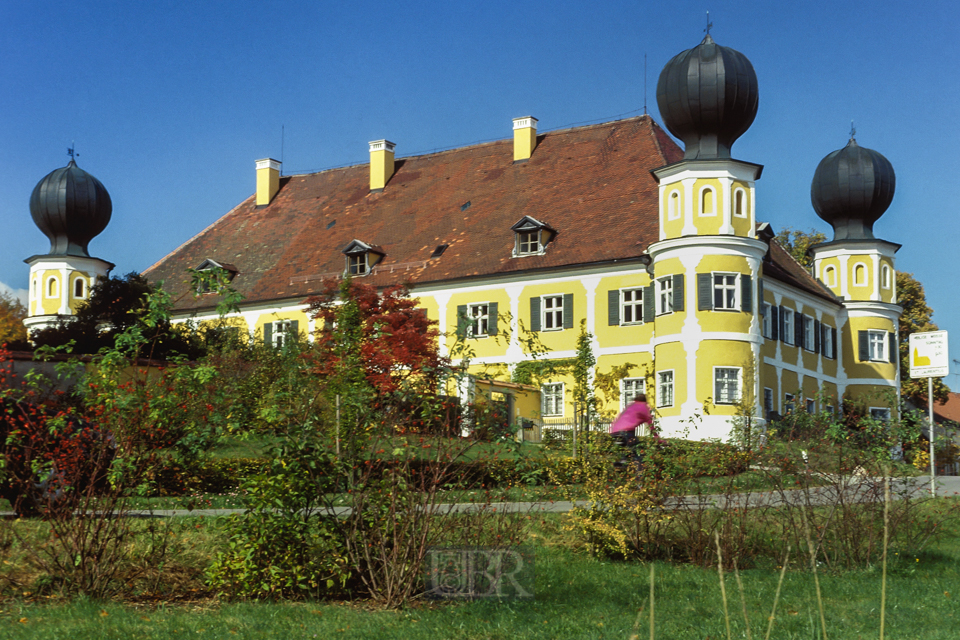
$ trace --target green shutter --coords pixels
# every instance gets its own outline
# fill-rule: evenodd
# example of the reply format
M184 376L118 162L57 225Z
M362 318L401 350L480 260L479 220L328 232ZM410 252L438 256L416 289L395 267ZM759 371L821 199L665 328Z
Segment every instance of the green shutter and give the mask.
M573 294L563 294L563 329L570 329L574 327L573 308Z
M794 313L794 344L799 347L804 347L804 315L800 313Z
M858 331L859 353L859 359L861 362L865 362L869 361L869 335L867 331Z
M780 333L779 318L780 316L779 311L779 307L775 305L771 305L770 309L771 317L771 340L778 340Z
M273 330L273 322L268 322L264 324L263 331L263 340L265 345L272 346Z
M653 322L655 319L655 301L656 297L655 288L655 284L652 283L643 289L643 322Z
M498 334L498 302L488 302L488 324L487 335L494 336Z
M697 274L698 308L700 311L713 309L713 291L712 274L708 273Z
M530 330L536 332L541 331L541 298L536 296L530 299Z
M821 353L821 342L822 326L819 321L814 320L814 353Z
M757 288L758 288L757 305L758 312L762 314L764 313L764 290L763 281L762 277L758 277Z
M287 334L290 339L297 340L299 339L299 320L291 320L288 329Z
M898 337L896 332L889 332L889 355L888 359L890 363L897 363L899 356L899 350Z
M620 324L620 291L616 289L608 290L608 326L615 326Z
M673 311L680 312L684 311L684 274L677 274L673 276Z
M458 305L457 309L456 326L456 334L458 338L464 338L467 333L468 320L467 315L467 305Z
M741 281L741 309L743 312L752 313L753 309L752 282L752 277L748 274L741 274L740 283Z
M832 336L832 348L830 356L831 359L836 359L837 357L838 344L837 341L837 332L836 328L831 327L830 329Z

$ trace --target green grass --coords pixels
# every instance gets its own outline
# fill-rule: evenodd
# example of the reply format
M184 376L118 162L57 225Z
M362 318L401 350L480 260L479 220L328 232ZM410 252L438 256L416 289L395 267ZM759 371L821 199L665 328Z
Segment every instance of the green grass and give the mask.
M220 604L212 601L172 606L139 606L78 600L69 602L8 600L0 602L0 637L11 640L42 638L74 640L124 638L378 638L429 639L462 638L468 640L564 638L629 638L639 610L647 606L649 570L646 564L601 561L566 547L556 518L548 518L529 541L536 546L536 598L532 601L496 602L484 601L455 604L418 603L401 612L368 610L361 604L300 603L296 604L260 603ZM942 541L922 554L906 557L893 554L889 571L886 631L889 638L956 639L960 617L954 600L960 596L960 541L954 538ZM662 640L726 638L717 570L656 563L656 637ZM876 638L879 629L880 567L865 570L821 575L829 637L838 640ZM817 607L812 576L805 572L788 572L784 585L773 636L781 640L819 638ZM778 575L777 566L772 565L741 572L754 638L763 638ZM734 637L745 637L736 581L728 574L726 583ZM639 638L649 638L645 608L640 622Z

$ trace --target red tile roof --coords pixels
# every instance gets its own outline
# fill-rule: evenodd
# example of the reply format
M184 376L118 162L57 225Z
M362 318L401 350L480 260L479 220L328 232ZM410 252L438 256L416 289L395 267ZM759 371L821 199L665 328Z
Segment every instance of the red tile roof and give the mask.
M946 402L942 404L938 402L934 402L934 408L935 418L939 423L947 420L960 423L960 393L951 392ZM926 413L928 407L924 406L920 410Z
M405 280L413 285L636 259L658 238L658 185L649 171L681 160L684 152L648 115L624 120L551 132L538 136L538 144L530 160L514 164L512 139L397 160L395 172L381 193L370 193L368 164L281 178L279 191L269 205L256 207L254 195L144 272L151 281L163 281L181 310L215 307L211 296L192 297L185 269L197 267L206 259L237 267L233 285L250 303L303 298L321 290L323 278L337 277L346 267L342 250L355 238L386 254L366 281L379 286ZM513 258L513 225L525 216L533 217L557 231L543 255ZM821 286L799 267L786 264L773 274L808 290ZM434 250L441 244L449 245L440 257L431 259ZM775 262L785 262L782 256L774 251Z

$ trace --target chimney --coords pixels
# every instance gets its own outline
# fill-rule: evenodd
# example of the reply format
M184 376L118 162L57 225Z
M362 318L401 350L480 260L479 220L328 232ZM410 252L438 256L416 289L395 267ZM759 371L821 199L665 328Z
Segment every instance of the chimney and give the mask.
M537 128L538 120L530 115L525 117L517 118L513 119L514 139L514 162L524 161L530 158L536 146Z
M256 170L257 174L256 185L256 206L262 206L268 205L276 194L279 188L279 182L281 163L271 158L256 160Z
M375 192L382 191L394 172L394 157L395 143L384 139L369 142L370 154L370 191Z

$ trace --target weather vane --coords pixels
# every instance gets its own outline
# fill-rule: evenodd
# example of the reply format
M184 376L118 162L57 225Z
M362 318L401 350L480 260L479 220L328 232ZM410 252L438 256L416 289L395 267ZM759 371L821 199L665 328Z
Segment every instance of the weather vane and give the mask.
M851 120L850 138L855 140L856 130L853 120Z
M72 142L70 147L68 148L67 153L70 156L72 160L76 160L74 159L79 156L79 155L80 154L75 152L75 142Z
M710 30L713 25L711 21L710 23L709 11L706 12L707 18L707 22L706 27L704 31L708 35L710 34Z

